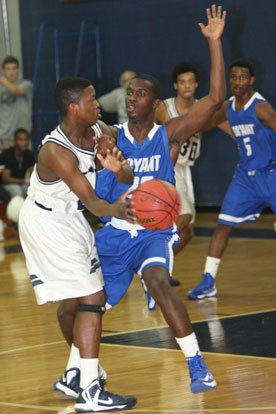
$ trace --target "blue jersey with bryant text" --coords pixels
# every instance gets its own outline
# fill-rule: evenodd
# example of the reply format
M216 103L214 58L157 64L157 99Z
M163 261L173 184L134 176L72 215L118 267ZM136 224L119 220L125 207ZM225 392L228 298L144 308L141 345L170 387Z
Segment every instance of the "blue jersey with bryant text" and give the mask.
M261 101L265 101L265 99L260 93L256 92L240 111L236 111L236 101L235 97L231 97L228 102L227 117L232 129L234 135L240 146L240 156L239 167L248 171L252 170L256 170L268 167L272 162L276 160L276 132L265 126L263 124L258 118L255 111L256 105Z
M120 195L130 187L134 189L138 187L142 182L157 178L168 181L175 185L174 168L172 161L170 157L168 142L168 138L165 126L154 125L144 142L139 144L131 134L128 128L128 122L115 126L118 128L117 145L133 170L134 176L134 180L132 185L126 185L118 182L113 173L108 170L102 170L97 173L96 190L98 197L103 198L112 203L118 199Z
M96 244L100 258L105 282L105 290L107 294L107 301L106 308L116 305L127 290L135 274L139 275L147 297L149 309L153 310L156 304L149 294L143 279L143 273L150 266L161 266L166 268L170 277L172 273L174 257L173 250L179 242L179 238L176 225L164 230L154 231L148 230L137 224L133 224L121 219L112 217L109 223L104 227L96 232ZM115 175L106 169L97 172L96 187L96 194L110 202L114 202L129 187L134 189L143 182L156 178L165 180L175 184L174 167L170 157L167 132L165 126L154 125L147 137L141 144L137 142L128 129L128 122L115 126L118 128L117 145L132 168L134 175L134 181L132 185L124 185L116 181Z

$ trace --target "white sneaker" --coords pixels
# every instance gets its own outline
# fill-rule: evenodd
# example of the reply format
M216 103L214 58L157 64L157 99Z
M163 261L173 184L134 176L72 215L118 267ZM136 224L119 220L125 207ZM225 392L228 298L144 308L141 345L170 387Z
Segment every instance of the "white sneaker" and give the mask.
M75 407L75 412L88 412L117 411L126 410L131 408L136 405L138 399L134 396L129 395L125 396L117 395L103 389L100 384L98 379L95 379L89 386L82 390L76 402Z

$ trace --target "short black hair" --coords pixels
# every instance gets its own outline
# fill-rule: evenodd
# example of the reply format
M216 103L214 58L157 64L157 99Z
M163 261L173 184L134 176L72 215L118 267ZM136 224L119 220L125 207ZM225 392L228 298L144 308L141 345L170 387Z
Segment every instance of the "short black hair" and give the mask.
M161 99L161 87L160 83L158 79L150 75L146 74L137 74L131 79L140 79L145 80L151 83L152 88L151 88L153 93L152 94L153 98L156 99Z
M174 84L175 83L177 82L178 75L189 72L194 73L196 82L198 82L199 78L199 74L198 70L194 64L190 62L186 62L185 61L178 63L174 68L171 74L171 78Z
M28 135L29 138L30 136L30 135L28 131L26 129L22 128L18 128L14 133L14 139L16 139L18 134L19 134L23 133Z
M62 116L64 116L67 114L68 106L72 103L79 103L81 96L85 89L91 85L91 81L85 78L75 77L67 77L58 81L55 87L54 92L54 101L57 108Z
M19 68L19 61L16 57L9 55L10 56L6 56L2 62L2 68L3 70L5 66L10 63L15 63Z
M240 67L248 69L249 72L251 77L255 76L255 68L253 64L250 60L244 58L240 58L235 60L229 65L229 73L233 67Z

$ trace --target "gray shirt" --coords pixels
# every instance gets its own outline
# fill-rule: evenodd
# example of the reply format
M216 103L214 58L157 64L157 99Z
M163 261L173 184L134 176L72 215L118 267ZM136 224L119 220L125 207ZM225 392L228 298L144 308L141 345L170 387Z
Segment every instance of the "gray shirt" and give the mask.
M128 119L125 103L126 90L125 89L121 87L113 90L110 92L98 98L98 100L102 108L105 112L116 112L118 116L118 121L119 123L123 123L127 121Z
M18 95L12 94L9 92L0 84L0 139L10 139L14 137L14 132L19 128L23 128L30 132L32 127L32 82L29 80L22 80L17 83L17 85L22 87L25 91L25 95L20 96Z

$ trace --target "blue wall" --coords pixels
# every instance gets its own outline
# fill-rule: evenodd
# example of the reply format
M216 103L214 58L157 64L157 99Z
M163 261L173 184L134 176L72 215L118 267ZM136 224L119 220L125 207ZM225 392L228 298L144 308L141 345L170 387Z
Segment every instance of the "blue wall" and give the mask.
M90 78L100 94L108 91L117 86L120 73L126 68L131 68L137 72L149 73L159 78L163 87L163 99L174 94L170 79L170 73L174 65L180 60L189 60L198 65L200 72L200 84L197 95L200 97L208 93L209 73L209 57L207 43L196 24L201 21L206 22L205 10L212 2L208 0L93 0L77 4L65 4L57 0L21 0L20 5L24 72L25 78L33 78L39 28L42 22L52 22L56 24L59 33L60 67L61 76L73 76L77 44L77 37L73 34L79 32L81 22L85 19L93 20L99 25L101 42L102 83L98 81L96 74L95 43L92 35L85 36L81 58L79 75ZM275 28L276 0L225 0L221 2L228 13L223 43L226 66L235 58L244 57L251 59L255 64L257 72L255 87L275 106L275 74L276 60L275 45L276 41ZM195 188L196 200L197 205L220 205L231 178L237 159L236 142L218 129L204 134L201 156L192 170ZM39 68L34 100L34 111L55 110L52 97L55 80L53 33L46 29L42 44ZM48 131L54 128L58 120L56 115L41 115L34 118L33 140L36 146ZM86 27L89 32L90 22Z

